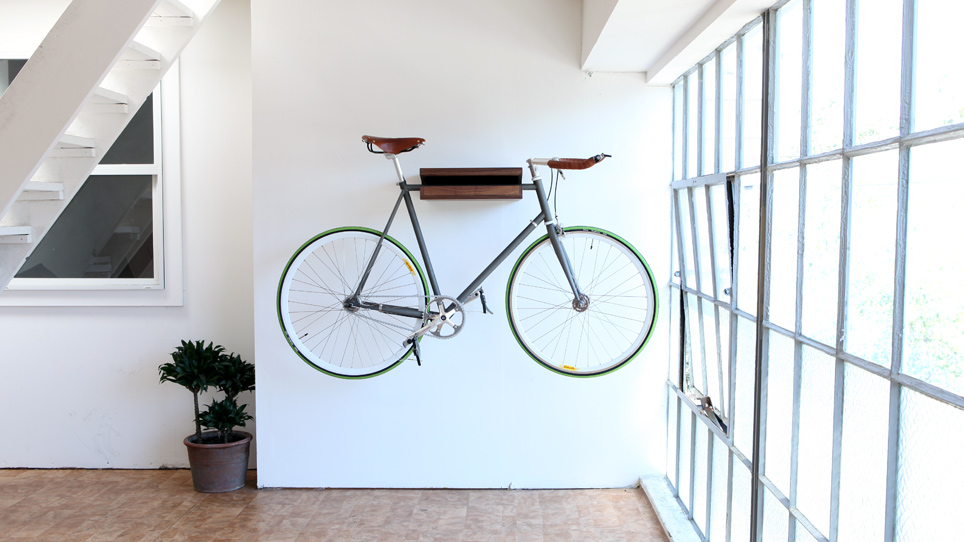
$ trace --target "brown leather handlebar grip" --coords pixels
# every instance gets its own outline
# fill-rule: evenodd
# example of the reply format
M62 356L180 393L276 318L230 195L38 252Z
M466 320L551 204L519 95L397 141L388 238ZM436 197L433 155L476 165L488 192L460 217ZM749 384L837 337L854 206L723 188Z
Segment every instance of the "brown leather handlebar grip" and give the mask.
M548 167L555 169L576 170L587 169L611 155L603 154L584 159L568 158L561 158L548 161Z

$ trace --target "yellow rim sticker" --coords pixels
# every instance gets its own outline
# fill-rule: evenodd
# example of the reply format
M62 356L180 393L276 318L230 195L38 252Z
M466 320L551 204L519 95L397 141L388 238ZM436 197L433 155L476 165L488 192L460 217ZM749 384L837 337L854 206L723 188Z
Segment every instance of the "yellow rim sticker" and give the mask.
M562 367L564 370L573 371L577 371L579 370L575 367L570 365L562 365Z
M403 261L405 265L413 276L415 276L415 271L413 267L407 260L403 260Z

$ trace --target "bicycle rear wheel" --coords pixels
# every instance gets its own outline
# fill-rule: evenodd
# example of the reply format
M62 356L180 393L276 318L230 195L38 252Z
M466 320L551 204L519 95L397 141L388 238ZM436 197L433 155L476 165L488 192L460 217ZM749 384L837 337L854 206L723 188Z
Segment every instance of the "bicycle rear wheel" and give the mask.
M622 367L639 353L652 334L658 309L658 302L652 273L642 256L626 241L607 231L589 227L565 228L560 239L570 260L577 283L588 299L588 307L574 307L572 291L548 237L544 236L526 249L511 272L507 290L507 312L511 329L523 349L536 361L551 370L564 375L581 377L602 375Z
M419 319L402 317L357 307L345 308L345 301L354 294L381 236L380 232L365 228L339 228L322 233L305 243L292 257L285 269L278 290L277 305L280 324L289 344L302 359L315 368L330 375L345 378L364 378L381 374L395 367L411 353L413 346L403 343L408 335L420 328L423 322ZM410 252L393 238L386 236L360 298L362 302L397 305L416 308L424 312L427 286L422 270Z

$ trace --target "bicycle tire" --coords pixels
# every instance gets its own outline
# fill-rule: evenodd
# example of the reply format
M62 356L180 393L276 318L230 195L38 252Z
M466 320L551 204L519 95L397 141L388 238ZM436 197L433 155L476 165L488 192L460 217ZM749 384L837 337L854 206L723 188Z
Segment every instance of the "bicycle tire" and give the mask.
M579 287L589 298L588 308L580 312L573 306L573 294L547 234L527 248L517 261L509 277L506 298L507 315L513 334L526 353L541 365L559 374L576 377L598 376L615 371L629 362L643 349L652 335L658 312L658 300L652 273L646 261L632 245L613 233L593 227L579 226L564 229L560 239L568 255Z
M280 325L287 341L300 358L319 371L341 378L367 378L382 374L394 368L410 355L414 346L403 344L405 338L424 324L421 320L390 315L381 312L357 308L348 310L343 303L355 292L381 234L378 230L356 227L330 229L310 239L295 252L284 269L278 289L277 306ZM403 245L386 235L360 300L415 307L424 312L428 287L423 272L417 261Z

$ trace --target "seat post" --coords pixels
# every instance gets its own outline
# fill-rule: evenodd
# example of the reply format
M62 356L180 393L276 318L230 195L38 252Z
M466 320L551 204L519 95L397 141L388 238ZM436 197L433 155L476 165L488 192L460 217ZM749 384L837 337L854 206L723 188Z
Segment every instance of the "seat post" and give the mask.
M392 160L400 183L404 183L405 181L402 169L397 154L385 154L386 158Z

